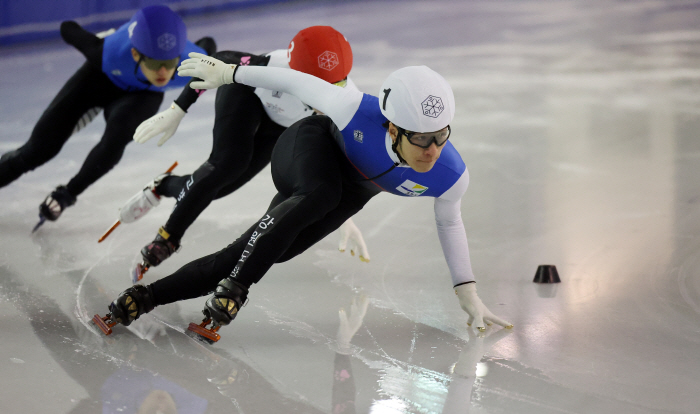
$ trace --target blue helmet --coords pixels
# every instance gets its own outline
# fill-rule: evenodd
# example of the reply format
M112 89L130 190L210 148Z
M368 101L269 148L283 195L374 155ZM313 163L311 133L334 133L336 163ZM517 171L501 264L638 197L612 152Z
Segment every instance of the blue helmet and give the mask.
M158 60L169 60L180 56L184 51L187 39L186 26L180 17L167 6L159 5L153 5L141 9L133 16L128 27L129 37L134 48L147 57Z

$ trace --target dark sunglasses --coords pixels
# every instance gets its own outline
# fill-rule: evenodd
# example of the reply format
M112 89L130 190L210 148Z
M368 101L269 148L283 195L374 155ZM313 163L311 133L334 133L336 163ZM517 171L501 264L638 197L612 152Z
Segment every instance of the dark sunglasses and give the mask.
M151 70L156 71L160 70L161 67L164 67L169 70L176 68L180 60L180 56L175 58L167 60L159 60L151 58L141 54L139 62L144 64L145 67Z
M438 131L434 132L425 133L409 132L404 129L397 126L399 135L405 135L410 143L419 147L426 149L430 147L434 141L438 148L446 143L451 133L451 128L448 124L448 126Z

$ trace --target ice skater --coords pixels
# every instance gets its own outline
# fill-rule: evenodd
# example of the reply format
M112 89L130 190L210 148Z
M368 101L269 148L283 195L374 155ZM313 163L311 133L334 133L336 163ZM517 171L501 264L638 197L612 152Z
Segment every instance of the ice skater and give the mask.
M273 264L286 261L305 251L356 213L374 196L382 191L409 197L433 197L437 231L459 303L468 314L468 323L483 332L492 322L510 329L513 325L490 312L478 297L470 260L467 239L460 212L461 199L468 186L469 176L462 158L449 140L455 109L454 96L451 87L442 76L425 66L406 67L393 72L383 83L377 97L354 90L337 88L319 79L300 72L278 68L231 65L200 54L192 54L178 69L181 74L204 80L191 83L192 88L204 89L215 88L225 84L238 83L292 94L327 115L304 118L294 124L281 135L272 154L272 177L278 192L263 217L234 242L222 250L189 263L171 275L146 286L135 285L122 292L109 306L110 313L103 318L96 316L97 325L121 323L127 325L156 306L215 293L206 301L203 312L205 317L201 325L191 324L190 330L211 341L219 340L218 329L230 323L247 301L250 287L261 279Z
M62 22L60 30L62 38L85 56L86 61L61 89L37 122L27 143L17 149L0 156L0 188L9 184L25 173L45 163L57 155L74 130L85 122L84 116L94 116L97 112L96 108L103 108L106 125L102 139L90 152L78 173L65 185L59 185L39 206L40 221L35 230L46 220L56 221L66 208L74 204L79 195L118 163L137 126L157 112L166 89L184 86L191 79L175 75L176 66L191 52L214 53L216 46L214 40L207 37L199 40L196 45L188 41L185 24L180 17L167 7L158 5L142 8L126 23L113 33L103 38L86 31L73 21Z
M232 193L249 181L269 163L274 145L282 132L296 121L311 115L315 111L296 97L283 92L231 83L217 89L212 151L207 161L191 174L180 176L165 174L158 176L120 209L120 220L128 222L135 221L159 203L160 197L176 197L176 205L165 224L158 231L153 241L141 249L143 260L132 272L134 282L138 281L149 268L160 264L180 248L180 242L188 228L212 201ZM303 29L294 36L287 49L278 50L262 55L236 51L219 51L213 57L229 64L289 68L309 74L336 86L357 89L348 75L352 67L353 58L350 44L342 34L330 26L314 26ZM136 130L133 140L142 143L162 134L157 146L163 145L175 132L190 106L195 103L203 91L186 87L169 108L144 121ZM344 249L349 237L352 251L358 248L360 260L369 261L369 254L357 227L350 220L344 227L340 248Z

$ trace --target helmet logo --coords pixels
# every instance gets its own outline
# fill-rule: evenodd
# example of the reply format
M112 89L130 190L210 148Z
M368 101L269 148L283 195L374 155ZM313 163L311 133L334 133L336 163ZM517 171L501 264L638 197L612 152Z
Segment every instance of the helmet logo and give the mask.
M134 22L130 24L128 28L129 37L130 39L133 35L134 28L136 27L137 23L137 21L134 21Z
M318 57L318 63L320 68L325 70L330 71L339 65L339 60L337 54L333 52L329 51L325 51L320 55Z
M291 60L291 54L294 49L295 44L293 40L290 44L290 46L287 51L287 62L289 63Z
M436 118L442 113L444 109L444 105L441 98L430 95L421 103L422 110L424 115L434 118Z
M172 34L166 32L162 34L162 35L158 37L157 42L158 46L161 50L168 51L172 49L176 46L177 42L176 37Z

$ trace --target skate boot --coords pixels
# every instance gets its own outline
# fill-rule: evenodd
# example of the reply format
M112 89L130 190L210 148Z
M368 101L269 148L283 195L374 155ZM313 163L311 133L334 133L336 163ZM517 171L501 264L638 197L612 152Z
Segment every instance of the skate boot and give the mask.
M129 199L120 210L119 215L119 220L123 223L130 223L139 219L148 213L152 209L159 205L161 196L158 192L158 186L162 183L164 179L170 176L171 172L166 172L166 173L159 175L150 182L140 191Z
M212 297L206 301L204 310L202 311L205 317L200 324L190 323L188 331L194 333L198 337L210 343L214 343L220 339L220 335L217 332L221 327L229 324L236 316L241 307L247 303L247 299L248 289L243 285L231 277L227 277L219 283ZM211 328L206 327L211 323Z
M39 207L39 223L34 227L33 232L37 230L46 220L53 221L57 220L65 209L66 208L76 203L76 197L69 193L65 186L58 186L44 201Z
M142 263L137 264L132 274L132 282L135 283L142 279L144 274L151 267L157 266L180 249L180 244L171 240L168 232L161 226L155 239L149 244L142 248L141 252L143 259Z
M92 321L107 335L112 333L112 327L118 323L127 326L144 314L149 312L154 309L153 298L150 286L146 287L142 285L134 285L121 293L109 306L109 312L106 316L102 317L97 314L93 317Z

